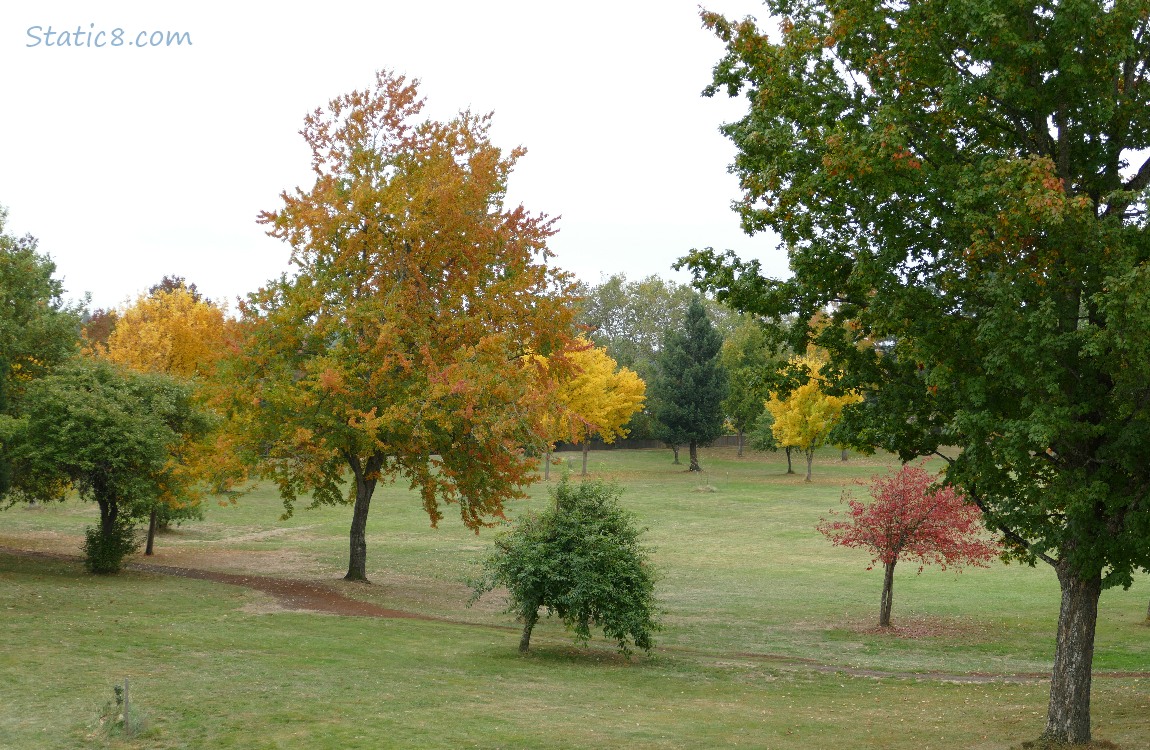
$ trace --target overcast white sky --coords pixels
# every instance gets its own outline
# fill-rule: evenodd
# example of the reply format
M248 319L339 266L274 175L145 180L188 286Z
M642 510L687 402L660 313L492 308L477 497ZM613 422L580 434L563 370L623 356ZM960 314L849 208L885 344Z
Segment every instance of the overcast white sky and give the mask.
M389 68L421 80L429 115L446 118L462 108L494 112L493 142L507 149L520 144L528 149L512 178L509 198L533 211L562 216L552 246L560 266L589 281L620 271L635 279L653 273L684 281L669 265L693 247L711 246L762 259L769 272L786 274L786 260L772 236L744 236L729 205L738 193L735 178L725 171L735 152L717 126L742 114L743 102L700 97L723 46L701 27L695 0L587 0L577 3L457 0L365 3L335 0L295 5L273 2L66 2L7 0L0 7L0 61L4 97L0 153L0 204L9 207L8 233L32 233L55 261L71 298L90 291L94 306L117 306L168 274L183 275L212 298L233 300L287 269L287 246L266 236L255 220L260 210L278 208L281 190L310 185L309 154L299 132L305 113L352 89L368 87L378 69ZM106 33L105 47L47 46L47 29ZM188 32L191 46L134 47L139 32ZM757 0L713 0L706 7L737 17L766 15ZM122 29L123 47L108 45L116 28Z

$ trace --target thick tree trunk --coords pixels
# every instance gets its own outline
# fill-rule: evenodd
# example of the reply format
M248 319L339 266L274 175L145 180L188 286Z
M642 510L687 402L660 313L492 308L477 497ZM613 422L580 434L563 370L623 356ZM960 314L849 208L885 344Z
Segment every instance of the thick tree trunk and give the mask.
M814 451L812 450L805 451L806 461L806 473L805 482L812 482L812 466Z
M880 627L891 627L891 616L893 601L893 575L897 559L888 563L884 564L884 580L880 603L879 624Z
M1061 602L1047 722L1042 738L1069 744L1082 744L1090 741L1090 700L1092 661L1099 599L1102 587L1100 573L1084 578L1072 570L1064 559L1055 566L1061 587Z
M744 453L743 437L744 433L742 429L737 430L737 457L743 457Z
M551 452L548 450L545 455L544 476L545 481L549 480L550 467L551 463Z
M674 456L673 465L681 465L679 458L679 445L672 445L671 447Z
M529 649L530 640L533 628L538 619L538 610L537 608L524 618L524 628L521 637L519 648L519 653L527 653Z
M841 461L843 462L847 462L848 460L848 451L845 447L841 451Z
M785 452L787 460L787 474L794 474L792 463L792 447L786 447Z
M365 465L360 462L357 456L350 456L348 460L354 474L356 485L356 496L353 508L353 516L350 531L350 547L348 571L344 578L350 581L368 582L366 574L366 527L371 499L383 460L382 456L371 456Z
M155 534L157 525L158 509L153 508L150 515L149 525L146 542L145 555L153 555L153 547Z
M701 467L698 460L698 449L697 441L691 440L689 443L689 450L690 460L689 471L694 472L701 472Z
M582 469L581 476L586 476L587 472L588 460L590 445L589 439L584 439L582 447Z

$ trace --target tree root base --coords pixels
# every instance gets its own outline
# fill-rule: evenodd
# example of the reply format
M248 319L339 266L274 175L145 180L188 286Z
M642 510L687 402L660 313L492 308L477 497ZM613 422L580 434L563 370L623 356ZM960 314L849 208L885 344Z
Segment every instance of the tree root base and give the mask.
M1055 740L1040 738L1036 740L1024 742L1014 750L1122 750L1121 746L1106 740L1095 740L1082 744L1070 744Z

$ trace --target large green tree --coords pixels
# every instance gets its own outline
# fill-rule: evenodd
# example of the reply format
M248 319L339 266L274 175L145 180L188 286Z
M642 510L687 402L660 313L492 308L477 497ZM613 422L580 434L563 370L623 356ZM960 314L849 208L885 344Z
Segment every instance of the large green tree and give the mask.
M79 310L63 301L62 281L53 277L55 265L49 257L37 251L37 241L31 236L15 237L4 232L7 210L0 205L0 449L0 493L8 487L12 475L2 419L11 415L26 387L76 351L79 334Z
M555 231L552 220L504 203L508 177L522 149L504 153L489 140L490 117L464 112L445 122L424 119L415 83L383 71L370 89L341 96L308 117L302 132L313 153L314 185L283 194L283 206L262 216L272 235L290 243L294 270L250 296L242 306L241 355L222 366L233 389L239 447L277 484L289 513L298 496L309 493L314 503L352 503L348 580L366 580L366 523L376 483L403 477L418 491L433 525L441 519L443 503L457 503L462 521L473 530L501 516L504 501L522 496L536 463L523 448L542 454L546 446L547 382L532 363L533 354L548 357L552 372L565 367L563 352L574 345L569 276L548 264L547 238Z
M1130 585L1136 571L1150 569L1150 236L1145 221L1150 172L1150 5L1144 0L997 1L878 3L862 0L771 0L768 12L781 19L777 36L706 12L703 20L728 45L708 93L746 94L748 114L723 128L739 149L734 167L745 193L737 205L746 231L776 230L790 253L794 278L782 283L762 278L757 263L704 250L688 259L699 279L737 307L767 314L792 309L804 317L833 304L835 322L817 335L832 356L827 375L842 388L859 388L867 400L845 411L844 429L858 446L879 445L911 459L953 444L963 451L948 461L947 481L961 487L1017 560L1051 565L1063 591L1045 737L1080 744L1090 739L1090 686L1097 608L1102 589Z
M122 556L134 548L133 524L148 513L160 497L180 495L186 490L187 477L179 470L175 455L188 442L204 436L211 425L207 415L195 405L191 387L165 375L136 373L104 360L85 358L76 360L29 384L21 398L18 416L12 421L8 454L16 471L7 497L11 502L62 500L70 490L99 505L100 525L89 530L86 548L89 568L96 573L117 573Z
M661 439L672 445L688 445L690 458L689 471L701 471L697 448L712 442L723 433L724 423L723 402L728 393L728 375L719 358L723 340L711 323L700 298L696 296L689 305L681 328L668 332L657 358L657 371L652 388L656 400L655 415L662 427Z

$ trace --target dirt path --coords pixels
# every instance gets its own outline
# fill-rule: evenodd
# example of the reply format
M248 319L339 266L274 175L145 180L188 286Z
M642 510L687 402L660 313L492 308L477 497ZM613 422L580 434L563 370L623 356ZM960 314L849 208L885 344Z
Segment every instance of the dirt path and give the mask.
M411 619L448 622L442 619L416 613L380 607L370 603L349 598L319 582L250 575L240 575L196 569L145 563L129 563L125 567L130 570L205 580L250 588L273 596L282 608L289 610L319 612L336 615Z
M446 622L441 618L410 612L385 608L347 597L321 582L253 575L232 574L207 570L155 564L144 562L128 562L124 567L128 570L204 580L249 588L271 595L281 607L288 610L316 612L337 615L411 619ZM0 553L18 556L81 563L81 556L58 553L22 550L0 545Z
M286 610L316 612L335 615L412 619L475 627L497 627L478 623L435 617L412 612L385 608L347 597L321 582L252 575L239 575L206 570L137 562L132 562L125 565L128 570L204 580L249 588L269 594ZM1049 680L1050 673L993 674L989 673L952 674L937 672L911 672L874 670L835 665L798 657L745 652L721 654L686 648L668 647L659 650L725 660L764 661L786 666L803 668L827 674L841 674L858 677L905 679L960 683L1023 683ZM21 557L64 561L78 563L83 559L75 555L23 550L0 545L0 553ZM1150 679L1149 672L1094 672L1093 678L1127 678ZM512 630L517 628L498 628Z

